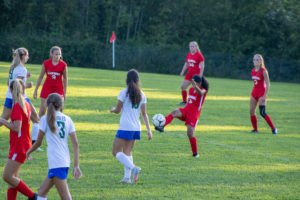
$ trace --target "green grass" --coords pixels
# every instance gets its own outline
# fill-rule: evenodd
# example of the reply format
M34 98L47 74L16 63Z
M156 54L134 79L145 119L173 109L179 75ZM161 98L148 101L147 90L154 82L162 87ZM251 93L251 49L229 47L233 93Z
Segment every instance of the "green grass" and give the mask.
M196 159L191 156L191 151L184 123L176 119L166 129L165 133L161 134L153 130L153 140L148 142L144 124L141 140L137 142L133 152L134 163L143 168L137 185L120 184L119 180L123 177L123 167L111 154L112 144L118 125L120 115L109 114L109 108L116 105L118 92L125 87L126 72L69 67L69 84L66 104L64 112L72 117L77 131L80 145L80 166L84 175L76 182L70 172L68 182L74 200L87 199L93 200L98 199L300 199L300 84L272 82L268 100L267 112L271 117L279 132L277 136L272 135L267 123L258 115L259 134L248 133L252 128L250 123L249 110L249 96L253 85L252 81L213 78L209 77L210 89L203 107L196 133L200 158ZM158 112L166 115L176 108L180 98L180 88L182 77L171 75L164 75L145 73L140 73L142 88L146 95L148 101L147 106L149 118ZM21 168L20 177L36 192L48 172L46 152L34 152L32 161L27 161ZM8 153L9 130L2 127L0 131L0 174L2 174ZM9 64L1 62L0 67L0 101L2 110L7 88L6 83ZM36 82L41 66L27 64L27 68L33 75L28 81ZM7 185L0 179L0 199L5 199ZM49 200L60 199L54 187L47 196ZM28 89L27 93L34 105L38 108L41 101L32 99L33 89ZM21 194L17 199L26 199ZM41 148L46 149L46 141ZM244 69L249 71L249 78L251 69Z

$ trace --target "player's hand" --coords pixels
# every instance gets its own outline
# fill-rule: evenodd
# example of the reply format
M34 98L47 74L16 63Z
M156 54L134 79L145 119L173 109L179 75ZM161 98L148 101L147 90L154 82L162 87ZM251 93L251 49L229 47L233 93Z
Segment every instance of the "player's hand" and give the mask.
M265 104L266 102L266 96L262 96L259 100L260 104L259 102L260 106L261 104Z
M37 99L37 90L35 90L33 94L33 98L36 99Z
M191 80L192 85L195 89L196 85L196 82L193 80Z
M30 82L26 84L27 88L32 88L33 86L33 82Z
M152 133L150 129L148 132L148 140L151 140L152 138Z
M183 70L182 72L181 70L180 76L183 76L184 74Z
M78 165L78 167L74 167L73 172L73 176L74 174L75 179L79 179L82 175L81 171L79 167Z
M29 72L28 71L26 77L29 78L31 77L31 73Z
M113 108L110 108L110 112L113 113L115 109L115 107L111 107Z
M26 153L26 156L28 160L32 160L31 152L30 154L28 150Z

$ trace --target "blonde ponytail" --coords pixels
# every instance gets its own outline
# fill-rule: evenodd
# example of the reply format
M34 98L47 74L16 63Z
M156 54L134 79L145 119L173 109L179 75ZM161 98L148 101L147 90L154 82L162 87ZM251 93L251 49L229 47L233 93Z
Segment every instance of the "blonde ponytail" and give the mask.
M10 85L10 89L12 94L14 103L18 103L22 109L24 113L28 116L28 113L25 104L24 94L25 92L25 85L23 81L19 79L16 79L12 81Z
M49 95L47 99L47 105L48 109L47 114L47 123L50 129L53 133L57 133L57 130L55 125L56 123L56 111L61 109L63 106L63 101L62 97L58 94L57 93L53 93Z

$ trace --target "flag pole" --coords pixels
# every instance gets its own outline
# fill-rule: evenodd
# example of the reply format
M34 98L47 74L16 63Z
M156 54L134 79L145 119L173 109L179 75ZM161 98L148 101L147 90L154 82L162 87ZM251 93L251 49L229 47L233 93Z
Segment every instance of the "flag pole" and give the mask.
M112 60L113 60L112 64L112 68L115 69L115 39L112 43Z

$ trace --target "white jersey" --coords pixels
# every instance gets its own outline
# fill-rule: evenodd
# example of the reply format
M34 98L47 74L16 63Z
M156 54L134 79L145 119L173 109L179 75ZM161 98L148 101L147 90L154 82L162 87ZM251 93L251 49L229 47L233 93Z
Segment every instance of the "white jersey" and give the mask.
M47 148L48 164L49 169L65 167L70 167L70 157L68 145L68 135L75 132L75 130L72 119L59 111L56 111L56 121L55 125L57 130L57 133L53 133L50 129L47 122L47 115L45 115L41 118L39 126L41 131L43 131L45 134L47 144Z
M131 102L128 93L127 95L128 88L121 90L118 97L118 100L122 101L123 103L122 111L120 120L119 129L119 130L130 131L141 131L141 126L139 118L140 114L140 108L142 104L146 104L146 98L145 94L141 91L142 98L140 103L138 104L140 105L133 106Z
M25 82L26 84L27 76L27 69L22 65L20 64L14 68L9 74L9 85L10 87L11 82L17 78L18 77L23 77L24 84ZM13 98L10 90L8 86L7 95L6 93L6 98L12 99ZM23 96L26 97L26 94Z

